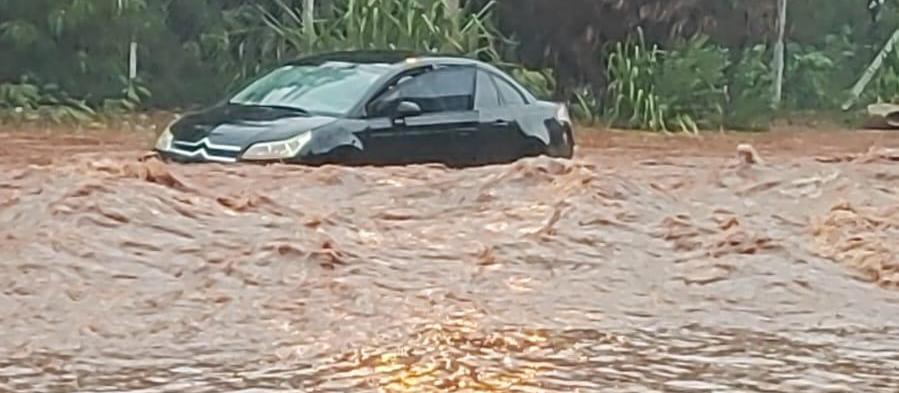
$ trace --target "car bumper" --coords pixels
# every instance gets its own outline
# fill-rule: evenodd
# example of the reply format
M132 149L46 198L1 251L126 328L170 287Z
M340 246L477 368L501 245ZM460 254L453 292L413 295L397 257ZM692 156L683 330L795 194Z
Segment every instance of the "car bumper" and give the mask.
M235 163L239 161L238 157L234 156L214 155L202 150L193 152L181 151L175 149L170 150L154 150L161 158L177 162L186 163Z
M180 152L176 150L154 150L154 153L164 160L179 163L209 163L232 164L236 163L255 164L293 164L316 165L321 164L322 158L317 156L311 157L295 157L290 159L276 160L243 160L236 156L232 157L211 155L207 152L198 152L194 153L184 152Z

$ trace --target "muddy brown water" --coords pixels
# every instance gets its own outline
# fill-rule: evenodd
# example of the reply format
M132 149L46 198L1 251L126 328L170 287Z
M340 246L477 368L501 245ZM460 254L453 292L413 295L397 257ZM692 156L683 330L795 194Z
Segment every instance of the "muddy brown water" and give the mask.
M899 392L899 145L899 133L777 133L754 136L717 135L696 139L605 133L581 135L587 144L572 162L538 157L507 165L453 171L433 165L395 168L181 165L139 160L148 139L114 134L70 135L8 132L0 149L0 391L21 392L594 392ZM736 145L751 142L764 161L750 166L737 158Z

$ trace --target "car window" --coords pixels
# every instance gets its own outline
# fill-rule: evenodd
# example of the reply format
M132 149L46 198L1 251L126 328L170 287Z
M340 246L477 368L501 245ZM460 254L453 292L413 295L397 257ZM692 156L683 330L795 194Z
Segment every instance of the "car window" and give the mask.
M445 67L406 77L381 95L373 104L370 109L371 114L376 116L389 115L401 101L410 101L419 105L423 113L433 113L472 110L474 103L474 91L475 67Z
M493 81L490 75L483 71L478 71L477 80L477 93L475 103L475 107L479 109L489 109L496 108L500 106L499 94Z
M504 106L512 106L525 105L526 101L524 97L518 89L502 78L493 75L493 79L498 89Z

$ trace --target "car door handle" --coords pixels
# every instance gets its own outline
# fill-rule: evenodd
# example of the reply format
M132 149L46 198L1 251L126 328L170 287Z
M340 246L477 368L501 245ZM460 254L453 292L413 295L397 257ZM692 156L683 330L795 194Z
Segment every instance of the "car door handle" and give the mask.
M509 121L502 119L498 119L500 120L495 120L493 124L496 126L505 127L510 125L511 124Z

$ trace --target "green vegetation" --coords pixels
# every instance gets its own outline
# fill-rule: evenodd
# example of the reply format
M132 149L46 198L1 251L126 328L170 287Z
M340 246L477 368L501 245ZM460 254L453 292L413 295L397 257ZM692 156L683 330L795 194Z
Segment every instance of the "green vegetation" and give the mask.
M37 85L25 79L17 83L8 83L0 84L0 120L11 121L21 121L28 120L33 121L44 119L59 123L88 121L95 112L82 101L72 99L56 85Z
M297 9L292 8L283 0L272 0L279 5L279 13L264 11L266 23L286 45L291 54L338 50L365 49L402 49L429 52L456 53L469 56L494 55L493 46L494 34L488 26L492 2L481 8L463 14L458 18L451 17L444 2L439 0L423 1L391 0L348 0L343 4L335 5L316 22L312 34L303 29L302 17Z
M642 41L617 43L609 57L608 66L611 83L607 92L608 105L603 116L615 125L623 127L668 131L697 132L701 129L735 128L742 129L759 127L756 121L770 116L771 72L765 65L763 48L759 47L743 56L741 62L733 65L727 49L709 44L707 37L702 36L690 40L678 39L667 50L648 46ZM727 71L732 66L737 67L730 80Z
M602 43L593 50L559 47L558 42L576 42L582 31L546 30L558 25L565 28L589 19L590 10L576 2L556 6L551 14L540 8L543 0L468 1L457 15L441 0L316 0L315 23L305 26L301 0L28 0L0 0L0 111L0 121L47 120L57 122L85 122L104 115L151 109L173 109L205 105L274 65L297 56L330 50L391 48L462 54L490 61L504 67L541 97L568 100L575 117L586 123L600 122L620 127L691 133L701 129L763 129L777 113L797 111L837 112L852 85L899 24L899 5L889 1L874 19L863 3L829 0L791 0L783 106L776 111L769 105L772 88L771 46L741 41L732 21L740 19L739 9L749 9L746 15L763 15L766 8L750 0L735 0L716 8L700 0L660 2L648 15L659 15L655 20L630 21L604 14ZM899 100L899 52L893 52L858 103ZM706 11L719 27L691 36L659 34L685 22L691 6ZM129 59L132 42L137 44L137 78L129 78ZM602 90L582 76L591 73L606 76ZM559 52L582 56L575 62L559 63ZM629 36L614 35L609 26L630 31ZM526 28L541 30L532 37L520 32ZM553 33L560 41L538 41ZM648 28L645 36L637 25Z

